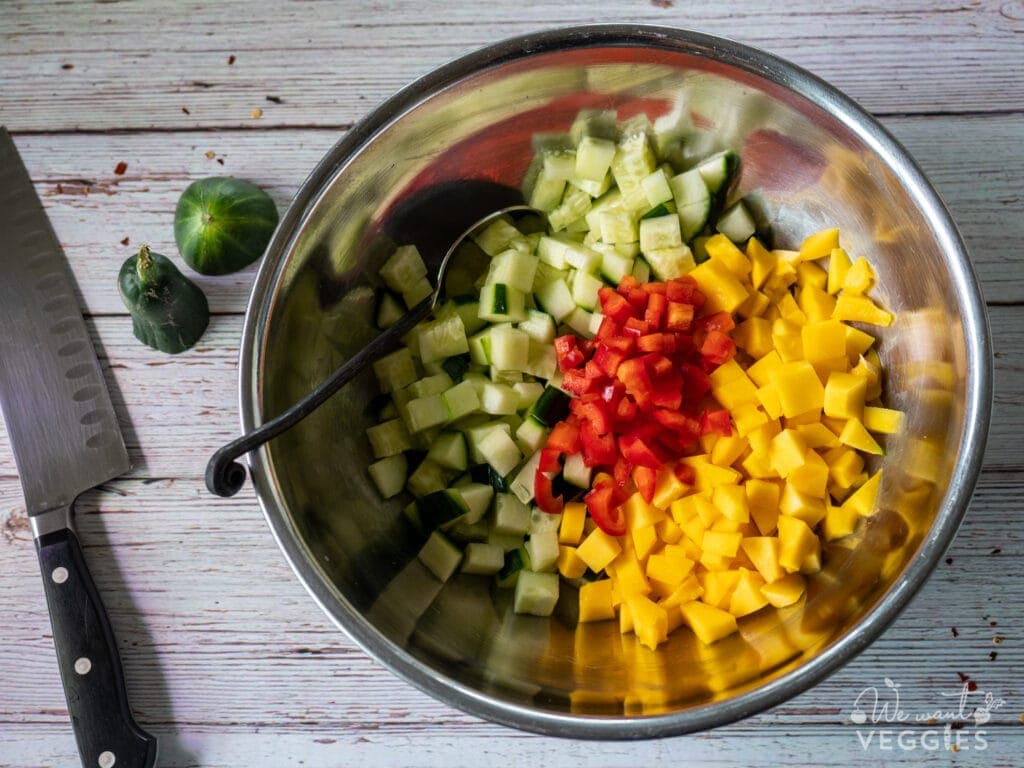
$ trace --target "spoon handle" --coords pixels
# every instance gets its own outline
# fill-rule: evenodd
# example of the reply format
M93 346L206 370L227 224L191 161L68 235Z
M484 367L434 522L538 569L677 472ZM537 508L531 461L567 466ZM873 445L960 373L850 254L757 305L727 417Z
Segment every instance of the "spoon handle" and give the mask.
M393 325L377 336L307 395L283 412L252 431L228 443L215 452L208 463L205 475L206 485L210 492L223 497L235 496L244 483L246 475L245 468L237 459L289 429L315 410L343 386L393 347L394 343L430 314L434 296L430 296L420 302Z

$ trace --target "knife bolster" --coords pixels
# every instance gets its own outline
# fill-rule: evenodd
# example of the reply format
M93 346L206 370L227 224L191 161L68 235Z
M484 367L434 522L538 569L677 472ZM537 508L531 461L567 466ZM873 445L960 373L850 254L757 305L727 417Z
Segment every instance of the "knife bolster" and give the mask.
M72 519L72 504L58 507L35 514L30 515L29 519L34 539L38 540L48 534L67 529L73 530Z

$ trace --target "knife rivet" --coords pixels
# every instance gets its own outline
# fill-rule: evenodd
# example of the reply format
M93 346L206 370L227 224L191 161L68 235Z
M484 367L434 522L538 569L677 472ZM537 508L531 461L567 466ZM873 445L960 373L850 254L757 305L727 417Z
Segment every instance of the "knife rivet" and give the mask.
M88 674L92 667L91 660L86 657L81 657L76 660L74 667L77 674L82 675Z
M104 751L99 756L97 761L100 768L111 768L115 765L116 757L111 751Z
M62 584L67 581L69 574L66 568L61 566L54 569L51 574L51 577L54 582L58 584Z

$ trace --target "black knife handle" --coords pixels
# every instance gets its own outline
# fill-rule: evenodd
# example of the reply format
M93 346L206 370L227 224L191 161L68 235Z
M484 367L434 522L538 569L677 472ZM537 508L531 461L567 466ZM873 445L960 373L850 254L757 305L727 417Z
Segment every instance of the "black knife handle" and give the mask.
M87 768L151 768L156 760L157 740L137 725L130 711L119 653L106 613L85 562L77 536L68 528L41 535L35 542L43 578L59 666L74 732L83 764Z

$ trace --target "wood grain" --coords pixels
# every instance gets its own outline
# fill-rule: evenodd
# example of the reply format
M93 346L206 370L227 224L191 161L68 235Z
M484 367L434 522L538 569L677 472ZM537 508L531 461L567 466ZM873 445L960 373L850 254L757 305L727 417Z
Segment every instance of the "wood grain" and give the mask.
M1024 102L1024 82L1007 62L1020 60L1024 12L1018 2L900 1L867 7L855 0L818 4L792 0L763 5L733 0L652 3L644 0L614 0L594 6L551 1L488 5L485 14L477 3L461 1L442 5L413 1L267 4L254 14L245 0L190 1L152 7L144 2L62 4L54 1L19 4L0 19L0 70L6 73L4 120L13 131L93 130L348 125L412 79L463 53L503 38L547 28L599 21L635 22L692 28L768 49L822 76L875 112L903 114L911 112L1019 110ZM258 122L250 117L253 108L264 110Z
M344 133L332 130L284 130L267 132L225 131L214 134L170 133L126 135L66 134L16 137L16 141L75 272L87 310L95 315L125 312L114 285L120 261L145 241L157 251L177 259L172 230L173 212L179 195L192 180L214 174L237 174L266 187L282 211L305 176ZM1024 113L1019 115L927 118L887 118L885 124L915 157L947 203L966 240L989 301L1002 303L1024 301L1024 271L1012 268L1020 261L1019 244L1024 241L1024 198L1021 194L1024 165L1021 138L1024 134ZM208 294L213 312L243 312L256 265L242 272L221 277L194 277ZM123 176L113 174L119 162L128 164Z

